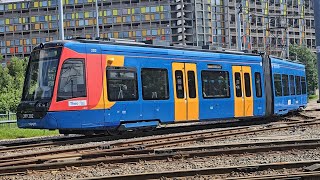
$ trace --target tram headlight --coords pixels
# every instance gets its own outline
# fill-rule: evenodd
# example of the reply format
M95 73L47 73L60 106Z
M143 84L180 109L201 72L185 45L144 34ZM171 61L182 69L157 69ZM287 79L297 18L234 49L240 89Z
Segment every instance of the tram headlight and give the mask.
M46 101L45 103L39 102L41 103L37 103L36 106L38 108L44 108L48 106L48 103Z
M35 110L38 111L47 111L49 107L50 103L48 102L39 102L35 104Z

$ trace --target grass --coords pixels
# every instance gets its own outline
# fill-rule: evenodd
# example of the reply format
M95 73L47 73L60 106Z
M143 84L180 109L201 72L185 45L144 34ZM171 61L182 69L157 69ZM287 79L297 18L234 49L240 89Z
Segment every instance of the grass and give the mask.
M309 95L308 98L310 100L317 99L318 97L318 95Z
M18 128L16 124L7 124L3 125L0 125L0 140L7 139L27 138L34 137L56 135L60 134L57 132L59 131L40 130L32 129L22 129Z

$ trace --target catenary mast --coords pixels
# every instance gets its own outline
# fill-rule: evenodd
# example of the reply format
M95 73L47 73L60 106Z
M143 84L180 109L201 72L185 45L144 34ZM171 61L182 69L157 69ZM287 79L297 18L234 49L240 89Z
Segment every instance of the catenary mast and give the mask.
M319 96L320 94L320 0L314 0L314 19L315 25L316 43L317 60L318 72L318 86ZM320 99L318 99L318 103L320 103Z

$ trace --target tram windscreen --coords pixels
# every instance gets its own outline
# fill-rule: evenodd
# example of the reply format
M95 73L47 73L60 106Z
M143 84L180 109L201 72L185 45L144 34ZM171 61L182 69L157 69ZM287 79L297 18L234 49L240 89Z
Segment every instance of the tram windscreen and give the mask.
M22 98L23 101L34 101L46 99L51 99L53 92L54 84L57 71L58 64L62 49L61 47L57 48L53 48L36 50L32 52L29 61L25 82Z

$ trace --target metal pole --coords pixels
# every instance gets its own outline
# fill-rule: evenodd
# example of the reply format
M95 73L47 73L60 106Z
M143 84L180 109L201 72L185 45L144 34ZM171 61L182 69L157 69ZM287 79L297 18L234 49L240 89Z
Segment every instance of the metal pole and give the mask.
M58 8L59 10L59 36L60 40L64 40L64 26L63 21L64 23L63 16L63 4L62 0L59 0Z
M241 29L241 18L242 6L240 3L239 8L239 9L237 13L237 42L238 50L241 51L242 49L242 44Z
M318 84L319 98L320 96L320 2L319 0L315 0L313 1L314 5L314 21L315 25L316 43L316 49L317 57L318 75ZM320 103L320 99L318 99L318 103Z
M96 38L99 38L100 37L99 28L99 15L98 4L98 0L95 1L96 15Z
M288 27L284 30L286 30L286 59L289 59L289 28Z

